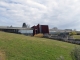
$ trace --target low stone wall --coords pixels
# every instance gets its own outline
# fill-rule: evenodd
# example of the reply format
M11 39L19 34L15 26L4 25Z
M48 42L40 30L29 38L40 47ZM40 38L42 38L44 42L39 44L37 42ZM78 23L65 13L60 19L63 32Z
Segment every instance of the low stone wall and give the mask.
M57 40L67 42L75 44L79 44L80 46L80 39L75 39L71 38L73 39L67 39L65 36L64 38L59 36L49 35L45 35L44 38L54 39Z

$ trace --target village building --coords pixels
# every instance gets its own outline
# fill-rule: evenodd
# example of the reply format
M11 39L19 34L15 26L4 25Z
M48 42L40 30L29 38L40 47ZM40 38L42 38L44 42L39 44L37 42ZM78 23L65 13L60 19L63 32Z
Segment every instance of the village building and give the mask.
M30 35L34 35L39 33L48 34L49 34L49 29L48 25L42 25L38 24L37 26L34 26L30 28L24 27L15 27L9 26L11 27L7 26L0 26L0 31L8 32L13 33L21 34Z

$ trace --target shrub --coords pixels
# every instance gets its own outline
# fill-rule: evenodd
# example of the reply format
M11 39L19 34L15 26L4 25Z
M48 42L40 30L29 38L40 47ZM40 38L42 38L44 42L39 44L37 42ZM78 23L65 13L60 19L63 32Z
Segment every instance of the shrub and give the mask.
M71 54L72 60L80 60L80 47L75 47L71 52Z
M68 34L71 36L76 35L78 34L74 31L73 31Z

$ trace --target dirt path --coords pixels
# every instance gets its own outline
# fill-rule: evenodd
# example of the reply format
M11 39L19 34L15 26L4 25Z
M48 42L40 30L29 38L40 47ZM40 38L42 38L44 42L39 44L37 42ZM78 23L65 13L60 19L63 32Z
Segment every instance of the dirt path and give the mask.
M5 60L5 53L2 51L0 51L0 60Z

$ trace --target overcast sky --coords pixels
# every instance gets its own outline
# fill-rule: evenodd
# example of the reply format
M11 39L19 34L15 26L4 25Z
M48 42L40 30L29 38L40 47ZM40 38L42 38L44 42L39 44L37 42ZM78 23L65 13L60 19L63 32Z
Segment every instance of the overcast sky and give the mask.
M0 26L12 26L10 25L14 26L18 26L18 27L22 26L22 23L25 22L25 23L30 25L31 26L39 24L37 23L41 24L44 24L49 25L50 28L57 27L60 29L69 29L67 28L71 29L75 29L80 30L80 0L0 0Z

